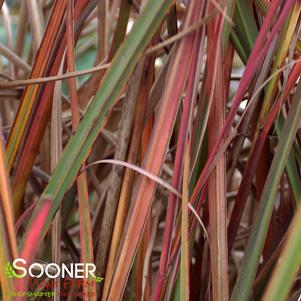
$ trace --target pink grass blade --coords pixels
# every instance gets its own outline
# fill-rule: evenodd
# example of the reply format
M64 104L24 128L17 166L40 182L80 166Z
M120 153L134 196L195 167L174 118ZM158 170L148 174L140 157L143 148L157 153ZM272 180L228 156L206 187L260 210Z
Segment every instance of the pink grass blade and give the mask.
M215 159L216 154L222 142L229 134L231 127L233 121L238 108L246 90L256 72L261 65L263 59L271 43L283 24L291 8L294 4L296 0L290 0L286 1L284 7L279 16L269 35L265 41L266 34L271 22L273 15L278 9L277 0L275 0L272 5L263 25L261 31L260 31L249 59L244 72L237 91L234 97L231 108L228 114L224 125L208 158L205 166L197 183L192 196L192 203L196 198L201 188L204 184L204 180L208 177L207 172L212 168L212 164Z
M190 55L193 45L193 36L188 36L175 45L176 48L169 72L169 79L165 90L161 100L160 112L155 124L149 148L147 153L147 157L144 165L146 170L156 175L160 173L165 156L172 129L173 126L186 79L189 65L191 59ZM137 250L138 245L152 201L153 195L156 185L146 179L141 179L135 197L135 205L131 213L127 231L123 239L123 244L121 248L121 252L117 260L115 277L113 277L111 288L108 299L113 300L120 298L123 290L123 286L128 276L133 261L128 259L133 257ZM177 70L180 66L181 70Z
M174 166L174 171L172 181L172 186L179 190L181 182L184 150L189 128L193 105L196 97L196 91L199 79L197 75L199 71L201 64L198 60L202 60L202 50L199 49L203 46L200 43L204 28L201 31L196 33L194 44L192 62L187 81L186 94L181 121ZM169 196L165 228L163 242L162 251L160 259L160 263L154 295L154 298L158 298L161 293L164 279L167 272L171 242L174 221L176 216L175 212L177 200L176 196L174 194L170 194ZM195 13L204 9L204 5L202 6L195 7ZM200 18L195 14L194 19Z
M229 296L228 271L227 232L227 212L226 187L226 162L224 153L219 158L213 170L208 179L208 194L209 212L210 244L210 253L212 288L213 300L228 300ZM224 128L225 110L225 87L224 76L222 67L222 51L221 38L223 22L223 17L218 17L215 21L208 24L208 47L213 50L209 53L207 69L208 71L208 79L209 83L213 83L213 91L212 106L209 117L208 124L208 141L209 153L213 150L220 131ZM217 66L216 75L215 80L210 77L215 73L211 70L212 66ZM216 57L213 49L216 49Z
M43 206L39 210L39 211L32 223L28 233L27 239L24 243L23 247L21 251L20 258L24 259L28 267L32 263L38 250L37 243L40 239L42 232L43 225L46 219L51 207L51 201L52 200L48 199L44 201ZM16 280L16 292L23 292L27 291L27 287L29 279L28 274L26 277L22 278ZM17 297L15 300L20 301L24 300L24 297Z

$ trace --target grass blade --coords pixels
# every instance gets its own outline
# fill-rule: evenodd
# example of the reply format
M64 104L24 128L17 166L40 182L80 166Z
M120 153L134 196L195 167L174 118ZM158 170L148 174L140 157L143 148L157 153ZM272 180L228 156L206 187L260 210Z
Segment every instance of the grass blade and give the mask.
M253 225L241 269L231 297L231 301L248 300L257 269L264 242L273 208L279 182L283 172L298 128L301 115L301 102L299 101L301 96L301 85L299 82L289 113L279 140L279 144L275 154L269 174L264 189L257 212L256 220Z
M44 236L51 223L52 219L60 204L64 195L73 182L82 164L88 156L90 149L98 135L100 130L103 126L106 116L111 108L145 48L155 31L156 27L160 24L172 1L157 1L155 6L153 1L149 1L139 18L135 23L133 29L123 45L116 55L104 79L101 87L93 102L89 106L85 115L72 138L70 140L64 151L56 169L33 214L21 243L24 244L33 220L44 202L45 196L51 196L53 200L51 208L47 218L44 223L40 239Z
M190 141L188 140L185 150L184 159L183 184L182 212L181 225L181 248L180 281L181 285L180 286L180 301L189 301L189 249L188 226L189 222L188 215L189 190L189 170L190 164L189 160L190 154Z
M226 222L227 214L225 192L226 188L225 157L223 154L218 160L215 167L210 175L208 179L209 224L210 230L210 255L212 274L212 288L213 300L227 300L229 293L228 275L227 226ZM221 67L222 63L222 51L221 38L223 22L223 18L219 17L213 22L208 24L208 30L209 38L208 43L212 50L208 62L208 68L207 72L209 73L208 80L209 84L214 83L212 93L212 103L208 123L208 133L209 137L208 142L209 152L212 150L220 132L224 125L225 114L224 110L225 92L225 82L223 79L223 71ZM216 79L210 77L216 73ZM216 71L210 69L216 67Z
M294 279L299 269L301 261L301 251L300 253L301 245L300 233L301 229L301 207L299 207L291 224L286 244L278 260L278 263L275 268L273 272L272 277L262 299L264 301L273 300L282 301L287 300L287 296L291 287L292 287Z
M0 258L1 262L0 275L1 284L3 300L8 301L13 300L13 296L11 294L14 288L14 284L11 278L7 277L5 270L6 263L18 257L17 243L16 236L14 228L13 213L11 203L12 205L12 199L8 180L7 167L6 161L5 154L2 142L3 141L2 130L0 133L0 195L1 209L0 216L1 214L0 223L0 241L1 245L0 252Z
M26 123L28 119L34 104L34 97L38 91L39 85L33 85L26 89L22 98L23 99L18 111L17 116L15 119L13 127L11 131L6 150L8 159L8 164L9 170L11 170L21 143L21 140L25 131ZM47 62L50 56L55 40L57 34L64 15L64 1L58 1L55 5L46 30L41 46L41 50L36 58L31 75L31 78L40 77L44 74L46 67Z
M77 178L77 191L79 207L80 229L81 255L81 261L84 263L94 263L92 237L92 231L90 213L89 197L87 175L84 170ZM67 4L67 27L66 31L67 41L67 64L69 72L75 72L74 41L74 0L69 0ZM71 101L71 110L72 128L75 132L79 124L80 118L76 85L76 81L75 78L69 78L69 86ZM96 286L84 286L83 290L85 295L84 300L87 301L97 301Z

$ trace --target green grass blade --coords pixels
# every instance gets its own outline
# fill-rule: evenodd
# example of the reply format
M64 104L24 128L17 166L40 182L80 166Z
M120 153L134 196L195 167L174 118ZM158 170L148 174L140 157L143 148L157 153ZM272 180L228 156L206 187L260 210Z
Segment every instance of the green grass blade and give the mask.
M224 24L222 36L222 45L223 55L226 53L228 46L231 29L231 25L229 22L225 22ZM235 0L230 0L227 7L227 15L232 18L233 17L236 6L237 1Z
M245 49L248 57L250 54L256 39L258 32L257 26L252 12L250 8L250 5L248 4L243 0L237 0L236 8L234 14L234 19L237 26L236 27L238 34L240 40Z
M182 207L181 230L181 248L180 271L180 300L183 301L189 300L189 251L188 240L189 242L188 233L188 212L189 190L189 170L190 162L189 158L190 154L190 143L188 140L187 146L185 150L184 162L183 181L183 190Z
M256 218L251 231L250 236L240 271L233 292L231 299L233 301L241 301L248 300L252 288L252 284L255 277L268 228L277 192L279 182L284 170L300 121L301 115L301 104L300 100L301 96L301 83L299 83L297 90L294 96L292 105L290 109L289 114L280 137L279 142L264 189L258 209Z
M301 200L301 184L300 177L296 160L296 157L294 148L292 148L289 155L286 167L286 171L291 189L296 203L300 202ZM279 137L282 130L283 129L284 119L283 115L280 115L278 120L276 124L275 125L277 136Z
M295 277L299 269L301 261L301 238L300 234L301 228L301 207L299 206L298 210L293 220L289 231L289 235L286 244L274 271L271 280L265 293L262 300L265 301L273 300L274 301L282 301L286 300L287 296L292 285Z
M82 164L89 154L91 148L104 124L106 117L129 77L142 53L164 17L169 7L173 2L170 0L149 0L140 16L135 23L130 33L122 46L117 53L111 64L111 66L104 77L101 88L89 106L79 126L67 145L49 183L39 201L27 228L28 230L39 209L43 203L43 199L51 197L53 201L51 209L43 228L42 235L44 235L51 223L53 217L61 202L63 197L74 181ZM24 239L27 235L27 230L24 236ZM22 243L26 240L22 240Z

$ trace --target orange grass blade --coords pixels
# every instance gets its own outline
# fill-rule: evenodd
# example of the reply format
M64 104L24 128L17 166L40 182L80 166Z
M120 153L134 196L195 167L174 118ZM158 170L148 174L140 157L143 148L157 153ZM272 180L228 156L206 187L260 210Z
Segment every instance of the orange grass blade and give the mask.
M20 106L12 128L10 134L6 149L9 171L11 171L24 134L27 126L28 126L28 121L32 112L36 96L39 89L39 85L34 85L26 88L24 92ZM30 76L32 78L42 77L46 70L48 61L52 52L53 47L64 16L65 8L64 1L56 1L52 13L38 53Z
M89 197L87 176L86 171L77 176L77 191L79 207L80 225L81 260L84 263L94 263L93 255L92 232L90 213ZM67 39L67 64L69 72L75 72L74 41L74 0L67 0L67 29L66 33ZM71 101L72 123L72 129L75 131L79 124L80 118L76 85L76 78L69 78L69 86ZM84 286L83 288L85 301L96 301L97 296L96 294L96 286Z
M6 263L18 257L17 243L16 236L14 228L13 213L12 208L12 200L8 177L6 161L4 149L2 141L2 133L0 133L0 205L1 209L0 216L0 241L1 245L0 250L0 277L2 292L2 296L4 301L8 301L13 300L12 294L14 286L12 279L6 275L5 270Z

